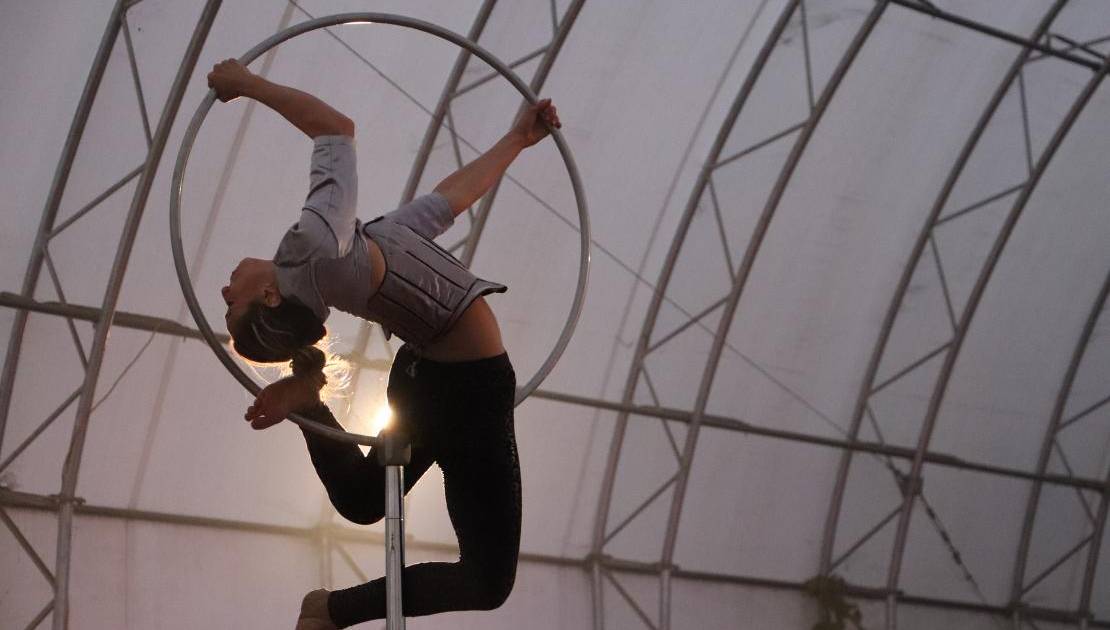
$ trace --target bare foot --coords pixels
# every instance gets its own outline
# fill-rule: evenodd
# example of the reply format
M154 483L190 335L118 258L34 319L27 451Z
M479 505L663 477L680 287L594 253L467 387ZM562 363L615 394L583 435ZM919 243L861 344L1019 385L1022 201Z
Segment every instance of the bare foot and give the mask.
M296 625L295 630L338 630L337 626L331 621L328 609L328 603L329 591L322 588L308 592L303 598L299 618Z

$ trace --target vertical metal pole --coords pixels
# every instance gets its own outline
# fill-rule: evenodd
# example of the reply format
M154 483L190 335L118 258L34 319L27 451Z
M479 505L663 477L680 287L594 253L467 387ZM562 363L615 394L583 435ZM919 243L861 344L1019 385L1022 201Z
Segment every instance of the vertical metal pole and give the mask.
M670 630L671 626L671 585L672 567L668 566L661 571L659 586L660 590L659 611L659 626L660 630Z
M385 519L386 565L385 569L387 598L387 617L386 630L404 630L405 624L403 612L402 583L402 573L404 565L403 491L404 477L403 467L398 465L385 466Z
M600 557L595 555L592 564L591 576L593 600L593 626L594 630L604 630L604 589L601 560Z
M25 274L21 295L27 298L33 297L44 259L47 243L54 226L60 204L68 179L88 118L121 26L124 0L116 0L94 59L62 150L47 199ZM18 308L14 314L3 370L0 376L0 447L2 447L22 342L29 312Z
M56 587L53 620L53 630L65 630L68 626L68 590L75 494L82 453L100 371L105 353L108 334L114 316L131 251L162 154L188 82L222 0L208 0L201 14L171 88L151 145L143 172L137 185L125 223L103 300L100 317L97 323L82 392L78 405L71 442L65 461L59 503L56 570Z

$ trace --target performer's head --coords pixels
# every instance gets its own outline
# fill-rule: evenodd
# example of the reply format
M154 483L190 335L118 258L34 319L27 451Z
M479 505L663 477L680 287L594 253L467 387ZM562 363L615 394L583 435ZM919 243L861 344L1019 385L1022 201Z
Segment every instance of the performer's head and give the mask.
M292 361L294 374L321 372L326 362L326 355L314 345L327 335L323 323L308 307L292 299L283 298L278 289L274 263L266 259L244 258L231 274L229 284L220 290L227 307L225 319L234 350L248 360L263 363Z

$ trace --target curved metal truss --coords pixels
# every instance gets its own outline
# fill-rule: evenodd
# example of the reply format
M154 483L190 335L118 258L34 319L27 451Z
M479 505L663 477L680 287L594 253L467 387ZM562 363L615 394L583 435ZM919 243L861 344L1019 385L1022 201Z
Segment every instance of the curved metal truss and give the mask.
M131 202L97 319L91 347L87 354L70 318L68 323L85 372L82 386L64 401L34 433L39 433L76 401L76 415L63 471L61 491L56 498L58 518L55 570L52 575L9 517L4 516L4 522L31 556L55 591L55 597L39 613L32 627L52 612L54 630L63 630L68 626L69 610L68 590L71 562L70 552L75 506L80 500L76 495L77 481L90 417L97 402L96 393L108 340L130 255L162 155L188 82L221 4L221 0L208 0L203 8L178 70L155 130L151 133L129 33L126 29L126 11L131 3L118 0L113 9L67 138L39 228L23 286L23 298L33 298L38 277L45 261L62 304L65 298L47 250L50 239L72 223L72 218L55 227L56 216L75 155L112 49L120 32L124 32L136 93L140 101L141 121L148 140L148 151L141 166L73 216L80 217L132 178L138 175L138 182ZM0 390L0 435L5 427L27 313L21 309L13 326Z
M945 351L953 364L957 353L953 351L963 338L1001 249L1053 154L1105 73L1103 65L1070 53L1085 46L1060 37L1069 46L1057 49L1040 40L1048 37L1048 27L1066 2L1058 1L1048 11L1034 35L1026 39L940 11L930 3L892 0L894 4L1022 46L1022 51L968 141L924 229L899 286L865 380L866 385L847 442L762 428L705 413L709 387L744 283L785 186L813 128L846 69L888 3L878 2L813 108L810 117L724 159L721 151L794 11L804 12L804 3L788 2L725 120L696 183L670 249L645 320L621 403L607 407L619 411L602 487L592 549L596 627L601 628L603 584L607 579L647 627L670 627L670 576L680 571L673 563L675 540L687 478L700 424L753 434L843 448L844 454L825 530L821 570L826 575L897 516L899 533L885 589L856 589L857 596L886 599L888 628L896 626L896 602L940 603L900 593L897 580L914 497L921 491L905 492L906 500L835 561L831 555L849 461L858 452L884 458L902 488L919 488L923 462L1073 488L1077 491L1105 489L1103 481L1051 473L1043 469L1032 472L973 462L927 451L927 436L913 449L859 440L859 427L866 412L866 397ZM988 260L959 323L947 299L956 338L938 349L933 349L890 379L875 383L882 350L911 277L928 245L936 252L931 228L1016 193L1019 199ZM656 321L695 211L704 203L714 210L729 266L733 260L724 231L712 173L720 166L742 158L802 130L755 227L738 270L728 270L734 284L727 295L694 314L674 330L656 335ZM1035 165L1030 157L1030 174L1026 181L944 216L939 215L982 132L1009 89L1019 83L1024 97L1023 66L1050 56L1097 71ZM678 471L611 528L614 486L631 415L659 418L677 455ZM695 325L724 305L692 412L662 408L648 371L647 356L690 327ZM649 564L616 560L605 553L608 543L672 487L671 507L660 562ZM617 581L613 571L633 568L659 576L658 625ZM678 420L690 425L680 452L665 421ZM639 407L633 401L642 382L655 405ZM910 474L900 472L893 464L894 458L911 460ZM970 607L1002 614L1007 612L985 604ZM1058 611L1043 611L1046 618L1060 617ZM937 386L937 407L945 386ZM975 582L964 567L965 578ZM807 40L806 69L809 74Z
M1035 161L1026 125L1025 144L1030 163L1026 180L960 208L945 213L953 188L966 173L965 169L984 132L1008 93L1019 92L1024 104L1025 86L1022 80L1024 67L1042 58L1033 55L1034 49L1024 48L1000 84L952 169L911 252L872 355L855 408L849 439L858 443L865 419L873 425L882 442L881 419L875 412L872 403L874 397L888 387L941 357L942 361L920 430L917 446L908 471L902 470L890 459L884 463L895 476L903 497L901 506L888 514L834 560L832 554L853 452L844 451L830 507L822 553L822 574L828 574L898 517L884 592L887 600L887 628L895 627L900 574L913 510L919 501L923 501L923 466L929 458L928 446L954 367L980 301L1003 250L1031 196L1059 146L1107 73L1107 63L1103 63L1089 80L1059 124L1052 138ZM932 266L938 276L951 327L951 337L937 347L922 351L914 360L891 375L882 378L878 376L898 315L904 308L911 279ZM988 248L975 284L962 306L953 299L946 282L943 262L936 244L935 232L937 227L1016 194L1016 200ZM1057 1L1048 10L1030 39L1036 42L1046 36L1052 23L1066 3ZM1069 474L1063 476L1067 481L1080 482L1087 488L1098 488L1102 482L1092 479L1081 479ZM1037 488L1048 480L1043 465L1032 476ZM1021 588L1015 582L1015 600L1010 606L1020 607ZM964 576L977 591L978 585L964 567ZM934 513L925 503L930 519ZM1023 541L1022 556L1028 541ZM1088 614L1081 609L1078 616Z
M1086 526L1077 542L1067 545L1067 550L1034 576L1027 575L1030 556L1034 546L1034 527L1040 517L1049 527L1053 522L1053 514L1039 510L1043 484L1039 480L1033 483L1027 505L1011 589L1011 601L1015 622L1021 622L1026 615L1028 606L1022 602L1032 590L1075 558L1079 558L1084 548L1087 552L1076 616L1081 623L1093 622L1091 604L1101 545L1105 532L1110 501L1110 470L1108 470L1104 487L1097 498L1098 508L1092 506L1090 494L1078 489L1073 489L1075 499L1086 517ZM1059 466L1065 469L1069 475L1075 475L1067 455L1068 449L1059 439L1064 436L1080 434L1095 421L1091 416L1110 403L1110 397L1105 397L1078 410L1072 410L1073 387L1079 374L1110 295L1110 273L1108 273L1096 298L1073 353L1059 391L1040 451L1037 467L1037 474L1045 474L1055 454ZM1043 536L1035 542L1049 548Z
M664 421L663 425L673 445L678 470L617 525L610 527L613 492L630 413L624 409L618 415L600 496L592 546L595 611L599 611L604 578L609 580L649 628L670 629L671 578L676 569L673 562L679 523L700 427L704 423L709 394L733 316L766 233L802 154L846 73L889 3L881 0L875 4L846 48L840 54L840 61L825 84L814 86L805 0L792 0L784 7L733 104L700 173L679 224L646 315L624 391L622 405L631 406L640 383L644 381L657 405L646 362L649 354L712 311L722 309L690 415L684 443L679 448ZM707 194L714 210L732 283L726 294L688 322L653 341L658 315L696 210ZM759 78L773 52L794 42L782 38L792 19L801 23L803 48L802 69L806 78L807 117L732 155L722 157L722 151L750 97L760 87ZM779 174L754 227L742 258L734 270L713 182L714 172L723 165L743 160L764 147L790 136L796 136L791 150L780 167ZM628 594L610 570L611 562L605 553L608 542L668 491L672 490L668 519L658 563L659 599L657 625ZM595 612L595 626L601 628L601 617Z

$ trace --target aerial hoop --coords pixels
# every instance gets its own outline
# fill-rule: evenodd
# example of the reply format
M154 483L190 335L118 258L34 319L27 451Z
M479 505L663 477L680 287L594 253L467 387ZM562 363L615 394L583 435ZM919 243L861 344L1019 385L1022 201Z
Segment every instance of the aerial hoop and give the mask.
M185 133L174 170L170 199L170 221L171 245L176 271L187 305L201 333L218 358L234 377L251 393L256 395L261 389L231 357L215 336L200 306L186 265L181 236L181 203L184 173L198 131L216 98L214 90L210 90L198 107ZM394 25L424 32L450 42L469 51L492 67L513 85L529 103L537 103L537 97L512 69L476 43L452 31L418 19L391 14L367 12L339 14L312 19L290 27L268 38L251 49L238 60L246 66L268 50L289 39L320 28L353 23L373 23ZM549 128L569 175L578 209L580 225L580 266L574 299L562 332L550 354L532 378L516 391L515 404L519 404L533 392L553 368L569 341L580 314L584 298L589 265L590 236L586 201L580 177L570 150L558 129ZM374 437L337 430L293 414L290 419L303 428L340 441L373 446L379 442Z

